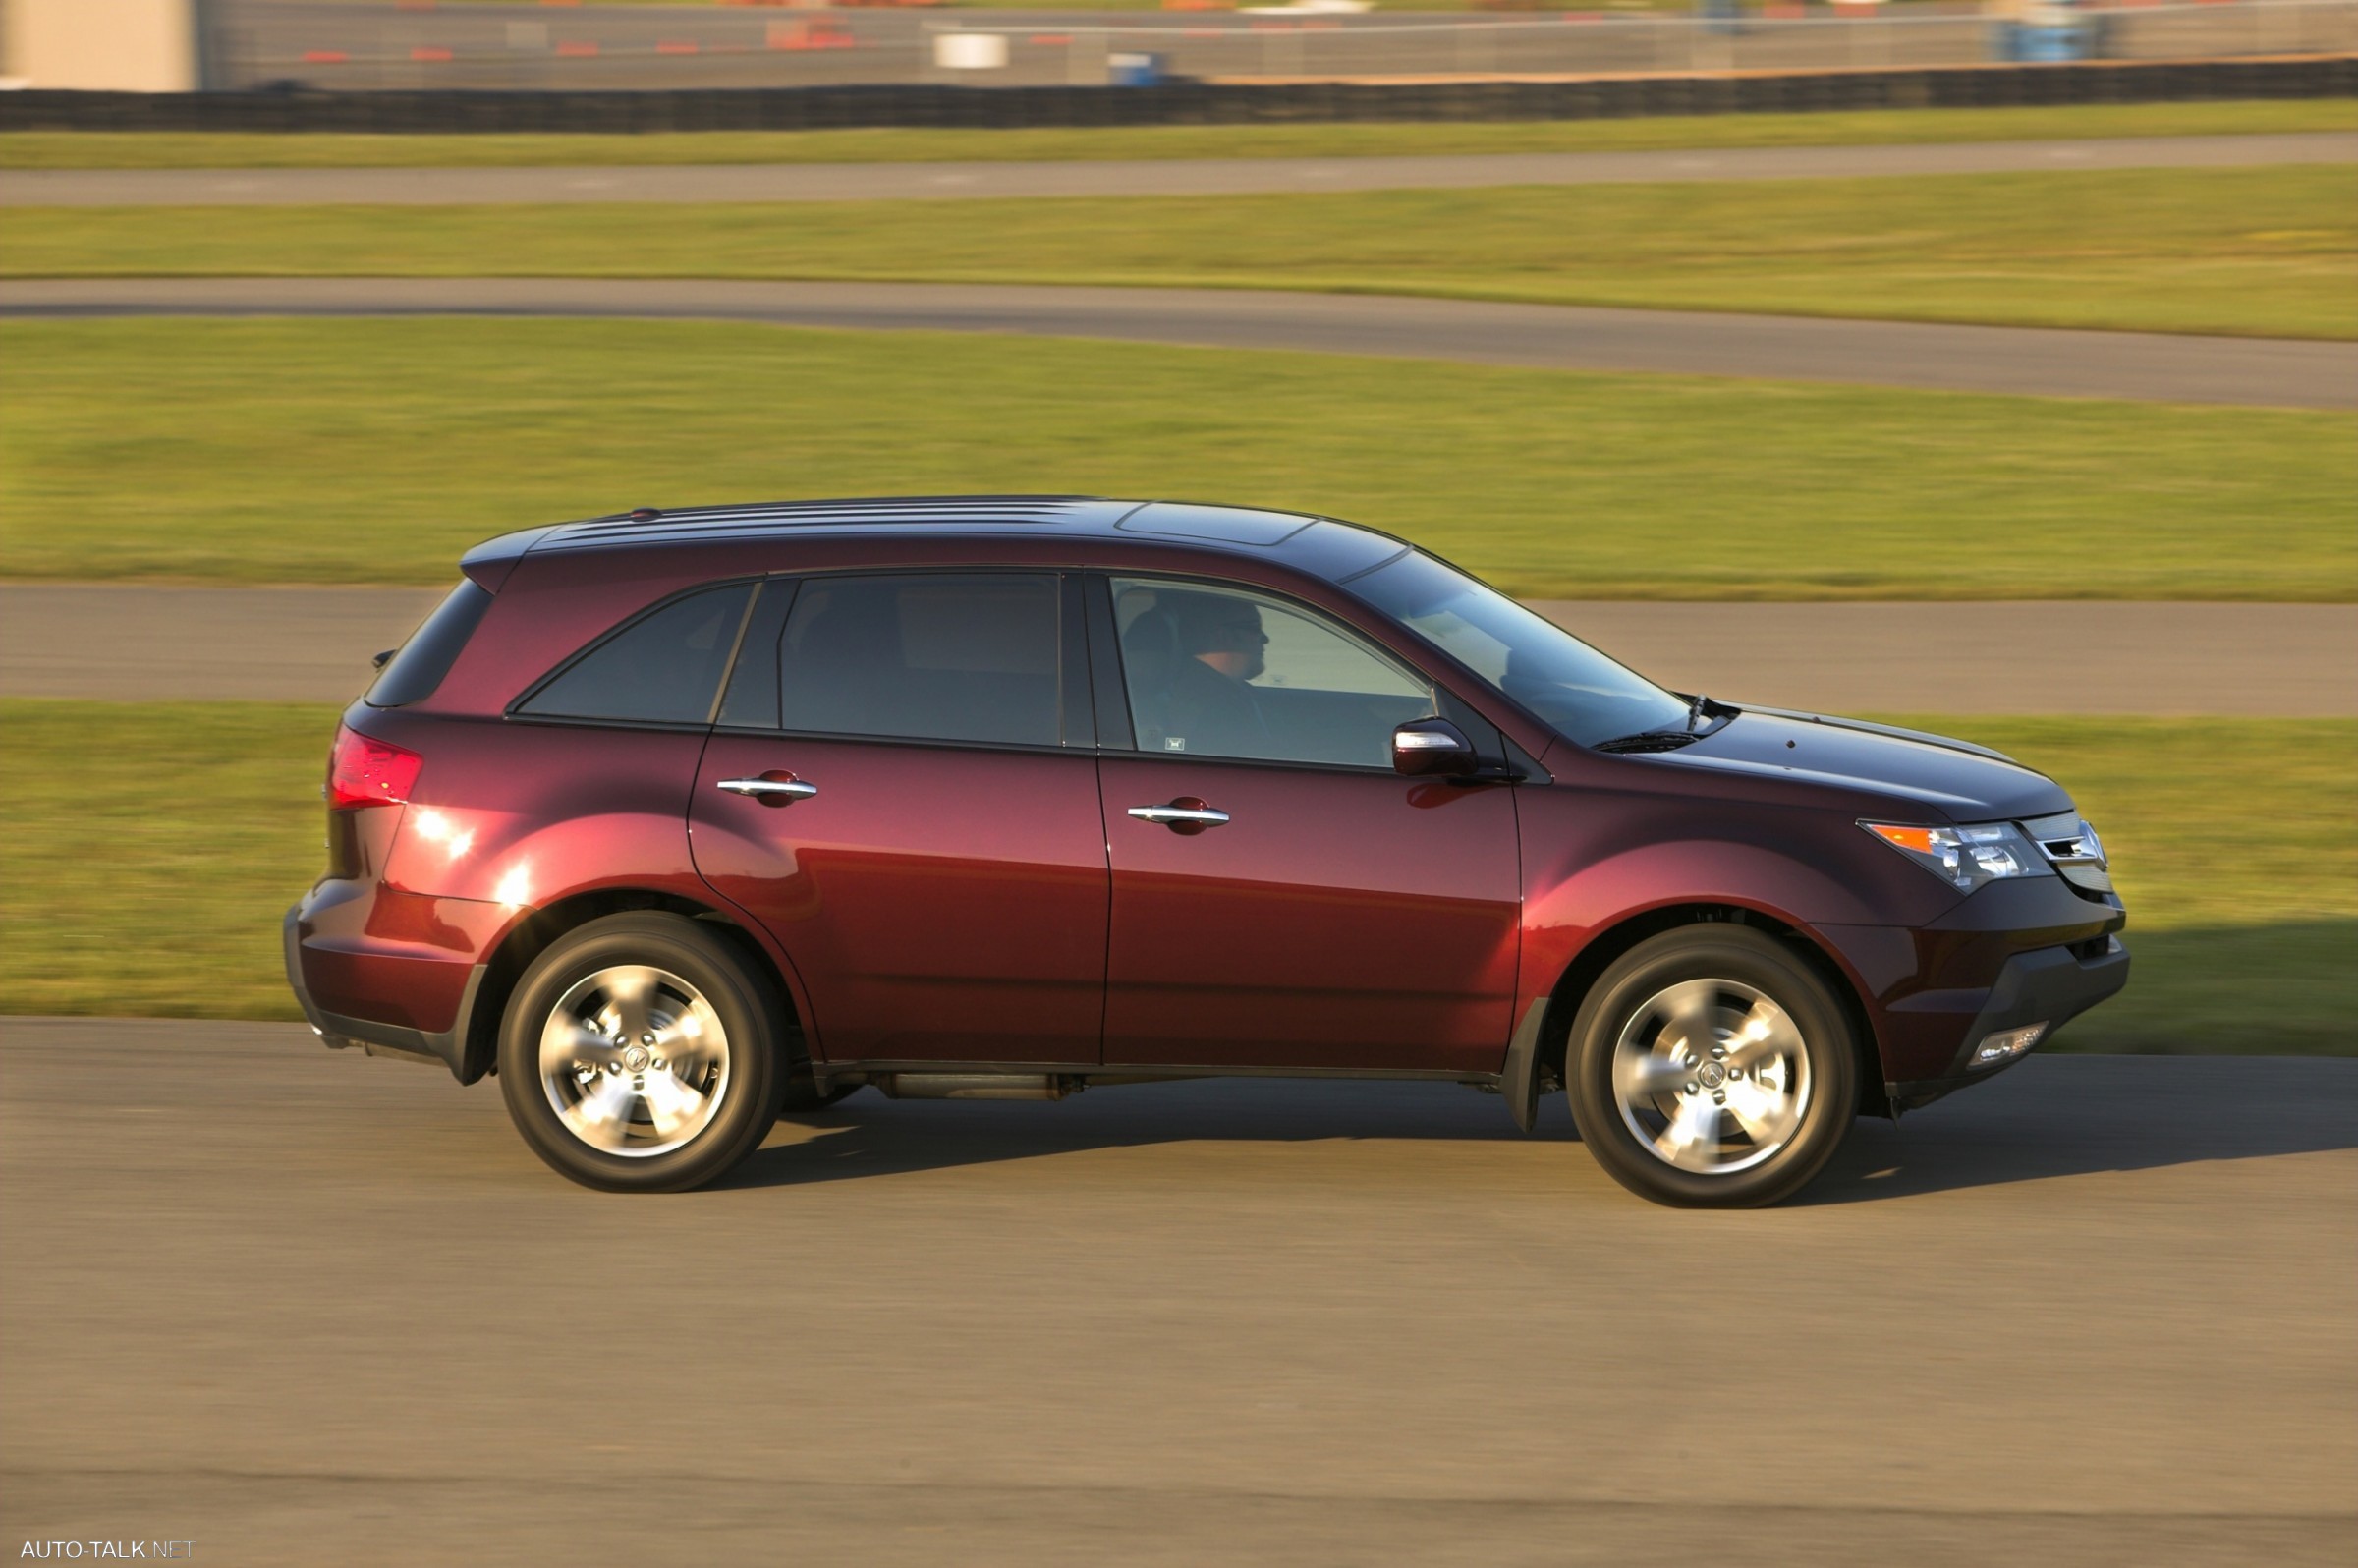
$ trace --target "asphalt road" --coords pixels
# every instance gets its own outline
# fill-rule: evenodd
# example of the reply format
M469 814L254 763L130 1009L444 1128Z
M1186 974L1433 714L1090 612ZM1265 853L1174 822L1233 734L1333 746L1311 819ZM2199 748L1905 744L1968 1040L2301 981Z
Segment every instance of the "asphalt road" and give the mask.
M797 164L771 165L176 170L35 170L0 172L0 206L399 204L449 205L586 202L681 203L1207 195L1855 177L1911 177L1966 173L2358 162L2358 138L2342 133L1930 144L1461 155L1095 161Z
M1065 1104L894 1104L868 1093L781 1131L727 1189L638 1201L572 1189L525 1152L490 1083L462 1091L436 1071L321 1051L299 1026L8 1019L0 1025L0 1540L191 1539L198 1563L1544 1564L1723 1560L1762 1564L2346 1564L2358 1550L2357 1336L2358 1061L2044 1058L1895 1127L1868 1122L1801 1205L1751 1214L1673 1213L1622 1194L1573 1143L1559 1099L1534 1139L1514 1134L1498 1101L1452 1087L1215 1082L1099 1090Z
M1541 611L1670 687L1738 700L1830 712L2059 713L2358 717L2358 606L2336 604L2042 603L1720 603L1540 601ZM400 643L440 597L441 588L221 588L23 583L0 585L0 695L121 700L235 699L343 703L366 685L369 655Z
M0 319L193 315L602 317L732 320L861 330L930 330L1087 338L1439 360L1523 367L1761 377L2000 393L2336 409L2358 408L2358 344L1520 305L1410 298L1215 290L650 279L308 278L15 279L0 287Z

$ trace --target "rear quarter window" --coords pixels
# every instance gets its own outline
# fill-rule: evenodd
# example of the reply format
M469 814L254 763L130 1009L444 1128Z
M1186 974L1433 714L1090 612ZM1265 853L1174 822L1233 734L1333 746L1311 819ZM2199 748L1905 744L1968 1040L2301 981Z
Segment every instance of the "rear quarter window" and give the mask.
M516 705L517 713L538 717L647 723L707 723L758 585L742 581L693 591L659 606L623 625L559 669Z
M432 696L474 634L493 600L493 595L472 581L462 581L412 635L379 673L363 700L374 707L401 707Z

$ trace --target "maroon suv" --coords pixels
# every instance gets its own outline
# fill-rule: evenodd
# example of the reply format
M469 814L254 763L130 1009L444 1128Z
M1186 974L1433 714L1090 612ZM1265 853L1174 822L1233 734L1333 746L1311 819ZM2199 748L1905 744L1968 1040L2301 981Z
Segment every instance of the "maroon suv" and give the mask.
M464 557L462 582L343 717L328 771L329 867L284 926L291 983L325 1042L442 1063L464 1083L495 1072L522 1136L557 1171L603 1189L683 1189L720 1177L759 1145L782 1108L814 1109L868 1085L893 1097L1059 1098L1092 1085L1221 1074L1435 1079L1497 1092L1528 1131L1541 1094L1563 1088L1587 1147L1627 1187L1670 1204L1762 1204L1792 1194L1823 1166L1858 1113L1898 1115L2013 1061L2125 981L2124 916L2097 837L2056 783L1989 750L1939 737L1662 691L1461 571L1391 536L1326 518L1188 504L999 497L821 502L635 513L502 535Z

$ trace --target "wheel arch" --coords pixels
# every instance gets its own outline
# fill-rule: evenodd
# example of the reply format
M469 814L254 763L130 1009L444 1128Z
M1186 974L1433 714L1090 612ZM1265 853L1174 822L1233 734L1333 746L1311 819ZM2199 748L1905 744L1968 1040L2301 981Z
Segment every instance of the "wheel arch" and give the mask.
M759 974L769 980L783 1008L779 1036L801 1060L809 1053L798 989L791 977L758 937L727 910L668 890L634 887L606 887L573 894L528 912L509 926L484 961L482 978L464 1025L466 1036L459 1081L470 1084L493 1072L497 1058L499 1034L508 1001L533 961L560 937L591 922L612 915L637 912L667 912L697 922L717 932Z
M1570 1033L1579 1010L1607 968L1641 943L1672 930L1716 924L1737 924L1768 935L1805 962L1827 985L1846 1017L1857 1061L1860 1110L1881 1107L1884 1077L1877 1036L1857 980L1825 945L1804 928L1757 907L1721 901L1701 900L1660 906L1631 915L1596 932L1571 958L1550 990L1538 1043L1538 1081L1563 1082Z

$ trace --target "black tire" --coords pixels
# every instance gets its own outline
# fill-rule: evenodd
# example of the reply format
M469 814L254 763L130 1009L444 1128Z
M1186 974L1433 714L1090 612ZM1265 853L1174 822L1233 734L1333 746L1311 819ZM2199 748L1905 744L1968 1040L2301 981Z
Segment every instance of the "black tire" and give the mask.
M501 1022L498 1074L510 1116L529 1147L556 1171L584 1185L605 1191L677 1192L704 1185L726 1174L758 1147L776 1121L787 1072L779 1049L784 1006L771 983L720 934L679 915L639 911L592 921L559 937L529 966L510 998ZM702 1126L674 1148L649 1135L655 1152L615 1152L587 1141L568 1124L554 1098L568 1087L560 1074L554 1086L542 1077L541 1034L560 1002L608 974L626 973L636 967L683 981L722 1030L726 1065L706 1070ZM587 1054L615 1057L607 1072L628 1076L617 1055L591 1042ZM649 1101L625 1097L637 1118ZM642 1085L657 1073L642 1070ZM603 1085L593 1071L586 1082Z
M1787 945L1753 928L1717 923L1680 928L1644 941L1610 966L1593 985L1575 1017L1567 1044L1565 1079L1575 1122L1588 1148L1611 1176L1638 1195L1675 1207L1752 1207L1781 1203L1819 1174L1855 1120L1859 1048L1845 1009L1813 965ZM1746 1046L1728 1024L1758 1018L1785 1047ZM1773 1106L1776 1116L1720 1113L1731 1092L1749 1113ZM1698 1037L1713 1042L1694 1056L1694 1072L1678 1067ZM1756 1124L1781 1135L1753 1137ZM1690 1114L1697 1133L1681 1142ZM1750 1086L1742 1082L1746 1060L1753 1062ZM1713 1054L1730 1046L1737 1054L1723 1061ZM1681 1168L1680 1157L1710 1168ZM1785 1017L1759 1006L1763 997Z

